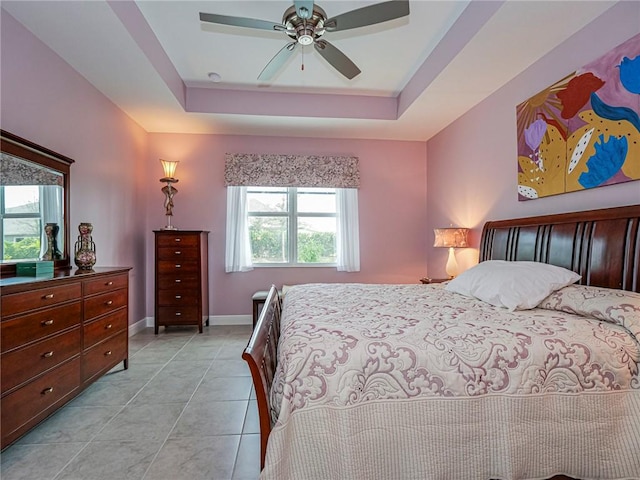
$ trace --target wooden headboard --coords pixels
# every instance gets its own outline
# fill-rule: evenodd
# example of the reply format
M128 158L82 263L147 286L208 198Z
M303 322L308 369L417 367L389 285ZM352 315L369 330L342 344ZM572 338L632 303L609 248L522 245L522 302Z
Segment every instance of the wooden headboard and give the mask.
M582 275L581 284L621 289L640 292L640 204L622 207L488 222L484 225L480 246L480 260L536 261L560 266L574 271Z

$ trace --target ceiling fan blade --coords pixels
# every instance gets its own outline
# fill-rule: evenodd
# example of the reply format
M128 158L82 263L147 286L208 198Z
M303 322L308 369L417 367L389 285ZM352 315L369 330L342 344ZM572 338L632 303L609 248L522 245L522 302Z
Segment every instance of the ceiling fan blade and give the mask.
M242 17L238 17L214 14L200 12L200 21L205 22L219 24L242 27L266 30L275 31L287 30L285 26L281 24L268 21Z
M359 68L343 53L337 48L325 40L320 40L315 42L314 46L318 53L343 75L349 79L352 79L361 72Z
M263 81L267 81L273 77L277 71L281 69L286 62L294 51L298 43L294 41L289 43L282 48L270 61L264 68L258 77L258 80Z
M294 3L297 14L299 18L304 19L308 19L312 17L314 5L314 0L295 0Z
M408 0L392 0L360 8L338 15L327 20L324 25L327 31L341 31L375 24L407 16L410 12Z

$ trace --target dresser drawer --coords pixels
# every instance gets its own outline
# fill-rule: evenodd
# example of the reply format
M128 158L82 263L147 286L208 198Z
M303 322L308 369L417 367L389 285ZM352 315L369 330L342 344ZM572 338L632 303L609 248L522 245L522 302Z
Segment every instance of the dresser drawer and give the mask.
M90 295L102 293L119 289L126 288L128 285L128 275L118 275L116 276L106 277L98 279L86 281L84 283L84 295Z
M194 247L188 247L179 246L175 247L166 247L158 248L158 259L162 260L166 260L175 262L186 261L186 260L197 261L200 253L198 248Z
M107 371L122 361L127 358L127 332L125 331L101 343L97 344L91 348L83 352L83 381L85 382L90 380L97 375Z
M176 272L174 273L169 273L161 275L157 280L156 289L199 289L200 285L199 278L190 274L187 272Z
M200 292L193 289L189 290L181 287L170 290L158 290L158 304L162 306L197 306L200 296Z
M158 317L156 320L161 324L165 325L166 324L170 325L175 324L198 324L201 320L198 315L198 307L187 307L165 306L163 307L158 307L156 313Z
M34 290L30 292L26 292L2 296L1 301L1 315L3 318L8 316L33 310L40 308L53 306L68 301L81 298L81 286L79 282L74 284L48 287Z
M80 385L80 357L76 358L64 363L12 393L2 398L1 403L2 447L14 440L37 420L43 419L47 415L45 411L66 400L70 394L76 391Z
M199 264L197 261L173 261L159 260L157 263L157 270L158 274L162 275L169 274L198 274Z
M83 328L84 336L84 348L86 349L100 342L117 333L127 329L128 324L127 309L122 309L110 314L102 317L97 320L87 323L86 322Z
M189 246L193 247L198 245L199 235L187 235L179 233L165 233L159 234L156 238L158 247L169 247L178 245L183 246Z
M3 393L50 369L81 352L81 329L77 327L68 332L51 337L26 347L1 355L2 368L0 374Z
M40 340L45 337L59 332L75 325L79 325L81 320L81 302L79 301L73 303L51 308L9 320L0 323L0 348L3 353L28 343Z
M84 299L84 314L85 322L99 316L116 310L126 305L128 300L128 292L126 288L118 290Z

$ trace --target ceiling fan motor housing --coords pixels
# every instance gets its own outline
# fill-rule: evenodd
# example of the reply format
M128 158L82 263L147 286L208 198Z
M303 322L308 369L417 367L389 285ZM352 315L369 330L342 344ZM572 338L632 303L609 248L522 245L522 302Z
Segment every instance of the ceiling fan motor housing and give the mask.
M325 33L324 25L326 21L326 14L323 9L314 4L313 13L310 18L300 18L296 10L295 6L288 8L284 13L282 22L286 27L286 32L289 37L295 40L302 45L309 45L313 43Z

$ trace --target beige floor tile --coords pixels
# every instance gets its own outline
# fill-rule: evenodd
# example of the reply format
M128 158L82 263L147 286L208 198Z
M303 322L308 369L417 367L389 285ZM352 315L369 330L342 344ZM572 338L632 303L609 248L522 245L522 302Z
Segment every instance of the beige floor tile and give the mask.
M234 463L238 449L240 437L239 435L224 435L200 438L196 437L174 438L168 440L164 445L144 477L145 480L220 480L231 479Z
M1 453L1 480L191 480L201 478L216 479L256 479L259 472L259 435L245 433L256 431L255 400L249 400L253 392L249 370L240 356L251 332L251 326L206 326L202 335L195 329L170 329L155 336L151 327L130 338L129 370L119 366L90 386L78 397Z

